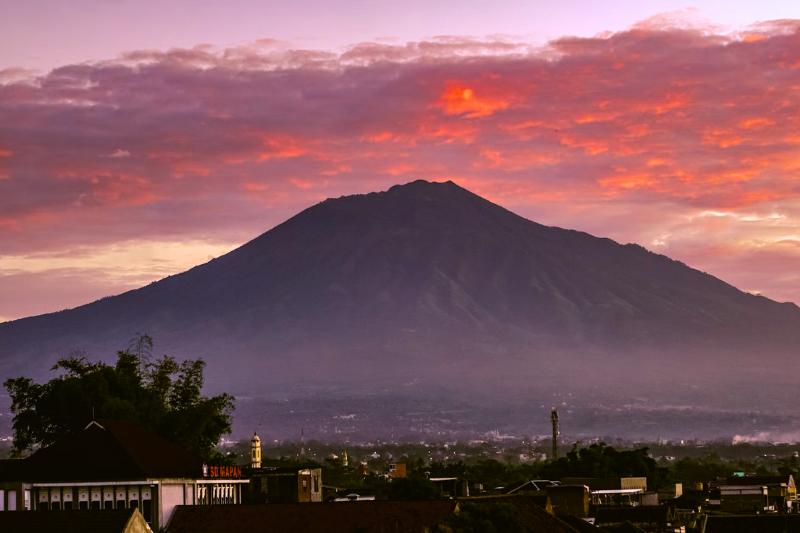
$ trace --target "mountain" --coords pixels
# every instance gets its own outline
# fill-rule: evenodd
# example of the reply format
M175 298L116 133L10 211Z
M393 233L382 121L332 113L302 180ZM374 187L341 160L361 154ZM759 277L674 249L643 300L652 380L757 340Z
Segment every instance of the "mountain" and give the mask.
M208 386L245 395L277 390L335 390L355 393L375 387L393 391L416 385L462 394L525 396L533 387L545 395L565 390L602 392L621 387L667 397L679 387L720 388L785 379L786 362L800 344L800 308L743 292L718 279L636 245L624 245L581 232L540 225L516 215L454 184L416 181L381 192L324 200L222 257L138 289L73 309L0 324L0 378L24 374L43 377L56 358L75 349L109 359L138 332L148 332L156 341L156 351L182 357L203 357L208 363Z

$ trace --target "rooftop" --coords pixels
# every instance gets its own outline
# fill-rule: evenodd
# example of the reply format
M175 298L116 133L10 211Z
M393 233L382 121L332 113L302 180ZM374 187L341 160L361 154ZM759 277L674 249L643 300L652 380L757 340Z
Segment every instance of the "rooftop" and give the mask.
M129 524L138 518L134 516L139 512L134 509L120 510L65 511L59 512L0 512L0 530L5 532L46 533L57 531L61 533L121 533L127 530ZM138 519L144 524L144 519L139 515Z
M48 447L39 450L26 459L0 462L0 480L36 482L68 482L126 480L140 480L154 478L197 478L202 476L202 461L180 446L129 422L106 421L90 423L83 431L68 436Z
M252 533L282 531L325 531L329 533L351 533L355 531L371 532L386 531L423 531L453 513L457 504L451 500L434 501L366 501L308 504L276 504L221 506L178 506L167 529L167 533Z

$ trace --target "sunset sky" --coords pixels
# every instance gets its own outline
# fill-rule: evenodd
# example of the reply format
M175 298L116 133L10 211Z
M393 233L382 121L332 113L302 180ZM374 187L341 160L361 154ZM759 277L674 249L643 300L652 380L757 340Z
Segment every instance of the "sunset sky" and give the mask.
M328 197L379 190L418 178L453 181L530 219L642 245L720 277L742 289L800 303L800 3L794 2L578 2L437 2L299 1L289 2L132 1L0 2L0 321L62 309L142 285L227 252L314 203Z

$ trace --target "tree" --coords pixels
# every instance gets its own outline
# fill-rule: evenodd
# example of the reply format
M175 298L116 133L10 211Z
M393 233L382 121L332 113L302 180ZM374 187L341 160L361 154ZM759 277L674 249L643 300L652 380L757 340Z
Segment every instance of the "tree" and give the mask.
M717 454L710 454L700 458L695 458L685 457L675 462L672 467L672 473L676 481L688 484L699 482L708 482L708 481L731 476L737 468L734 464L723 461Z
M653 486L657 486L663 473L659 471L655 460L648 456L648 448L641 448L630 450L618 450L601 442L580 448L576 445L566 456L545 465L542 470L542 475L549 479L561 479L565 477L595 477L602 478L632 476L638 476L647 477L649 482Z
M389 500L428 500L435 499L439 493L433 483L426 478L418 476L411 476L406 478L400 478L392 479L389 485Z
M133 421L207 459L216 454L216 445L223 434L230 432L234 398L226 393L210 397L202 395L204 363L201 359L178 362L168 355L151 361L152 338L141 334L127 349L118 352L116 365L111 366L101 362L90 362L82 355L73 355L60 359L52 369L60 374L42 385L26 377L8 379L4 384L12 400L14 438L13 445L16 454L49 445L62 436L80 431L93 419L109 419Z

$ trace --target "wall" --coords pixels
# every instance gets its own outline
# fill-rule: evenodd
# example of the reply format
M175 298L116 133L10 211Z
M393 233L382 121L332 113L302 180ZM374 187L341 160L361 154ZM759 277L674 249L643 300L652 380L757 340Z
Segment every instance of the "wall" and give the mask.
M647 477L624 477L620 479L620 489L642 489L643 491L647 491Z
M165 528L168 524L175 507L179 505L185 504L185 489L183 483L175 484L166 483L162 482L160 486L160 495L159 506L160 510L159 517L159 528Z
M588 487L580 485L577 486L554 486L546 488L546 492L550 499L552 506L556 513L566 514L581 517L589 516L589 501L590 499Z

